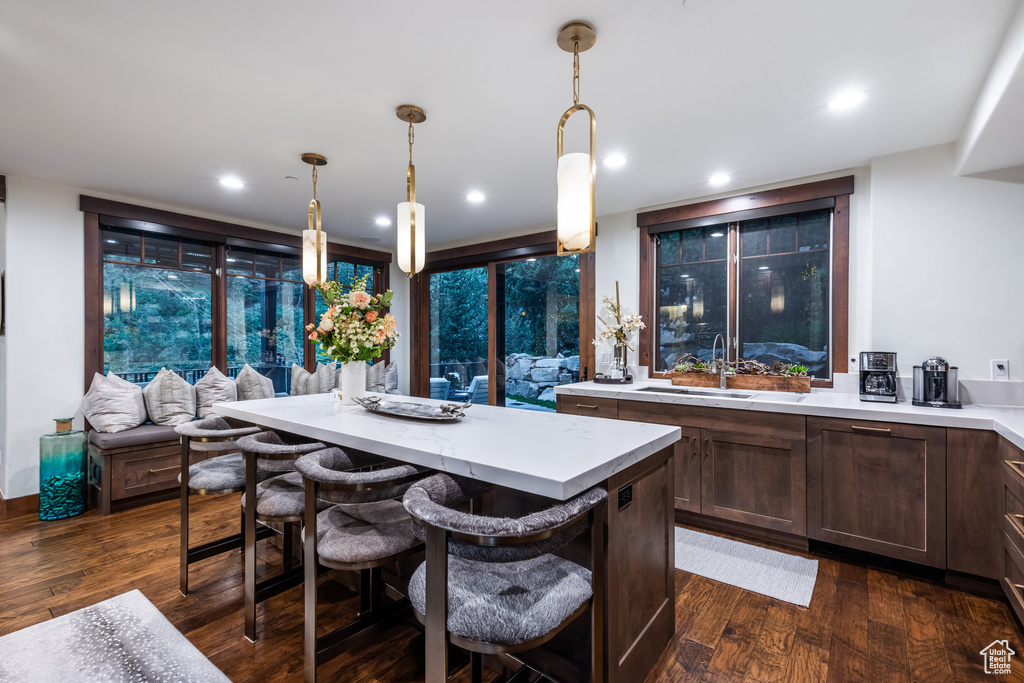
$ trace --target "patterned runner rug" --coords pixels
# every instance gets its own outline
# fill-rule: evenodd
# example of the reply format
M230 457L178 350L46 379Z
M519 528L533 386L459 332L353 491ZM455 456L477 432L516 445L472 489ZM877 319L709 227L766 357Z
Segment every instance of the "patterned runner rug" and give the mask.
M194 683L230 683L229 679L183 636L140 591L135 590L102 602L21 630L0 638L0 683L53 683L59 681L88 681L92 683L146 683L154 681L188 681Z
M816 579L818 562L792 555L687 529L675 527L675 565L678 569L805 607L809 606Z

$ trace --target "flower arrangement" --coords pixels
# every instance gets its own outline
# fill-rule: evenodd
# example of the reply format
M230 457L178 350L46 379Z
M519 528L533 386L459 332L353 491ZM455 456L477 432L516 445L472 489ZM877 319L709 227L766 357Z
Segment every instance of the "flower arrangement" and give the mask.
M309 339L319 344L324 353L337 362L368 361L381 356L384 350L393 348L399 335L396 330L396 320L391 314L382 312L391 304L393 292L389 290L378 296L366 293L367 275L352 280L350 290L345 292L341 284L335 281L320 282L315 285L328 306L316 327L312 323L306 327Z
M607 341L613 340L617 343L624 343L630 350L635 350L628 342L628 335L645 328L641 316L637 314L623 315L618 293L618 282L616 282L616 297L614 301L608 296L603 297L602 301L610 316L614 316L615 324L609 324L598 315L598 319L605 327L598 334L593 343L596 347Z

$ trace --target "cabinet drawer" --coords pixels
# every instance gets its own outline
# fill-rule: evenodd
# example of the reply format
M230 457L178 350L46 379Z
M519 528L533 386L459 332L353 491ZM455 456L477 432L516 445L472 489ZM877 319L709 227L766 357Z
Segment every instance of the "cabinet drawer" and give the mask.
M1003 567L1001 583L1005 596L1019 619L1024 620L1024 555L1004 529L1003 538Z
M1011 460L1005 460L1002 467L1003 501L1003 514L1024 514L1024 462Z
M618 417L618 401L614 399L564 395L557 395L557 409L559 413L577 415L583 415L614 419Z
M112 478L112 498L116 500L143 494L168 490L177 486L181 462L181 456L176 454L129 461L114 460Z

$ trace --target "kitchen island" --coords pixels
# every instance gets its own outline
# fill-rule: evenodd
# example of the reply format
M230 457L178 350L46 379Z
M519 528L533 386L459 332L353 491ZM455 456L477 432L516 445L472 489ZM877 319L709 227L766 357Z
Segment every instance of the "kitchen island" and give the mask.
M472 405L458 423L437 423L399 419L369 412L358 406L343 406L333 393L217 404L212 408L220 415L331 444L365 451L400 461L484 481L500 487L491 495L493 510L508 511L566 500L596 485L610 492L605 524L604 565L604 593L604 680L613 683L643 680L667 645L675 629L673 467L673 448L682 433L678 427ZM579 652L565 652L566 657L580 664ZM435 405L439 401L402 397L415 402Z

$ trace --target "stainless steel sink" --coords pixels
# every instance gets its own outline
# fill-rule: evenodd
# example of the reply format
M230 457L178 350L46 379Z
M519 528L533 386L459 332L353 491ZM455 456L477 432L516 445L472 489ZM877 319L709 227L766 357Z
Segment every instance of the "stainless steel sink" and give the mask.
M645 387L635 390L642 392L664 393L688 395L707 396L724 398L745 399L753 397L756 394L722 390L704 389L673 386L674 387Z

